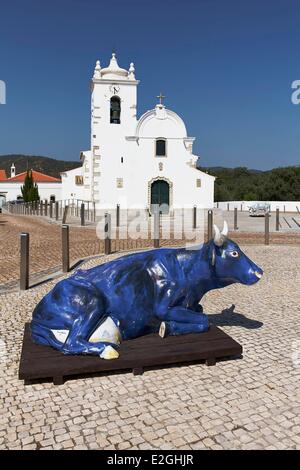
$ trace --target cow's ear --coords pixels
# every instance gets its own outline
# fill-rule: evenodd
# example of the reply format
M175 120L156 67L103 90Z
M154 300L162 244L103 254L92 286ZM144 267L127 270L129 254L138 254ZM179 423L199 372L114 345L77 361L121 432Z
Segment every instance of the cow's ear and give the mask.
M213 247L211 255L211 265L214 266L215 264L216 256L216 252L214 247Z

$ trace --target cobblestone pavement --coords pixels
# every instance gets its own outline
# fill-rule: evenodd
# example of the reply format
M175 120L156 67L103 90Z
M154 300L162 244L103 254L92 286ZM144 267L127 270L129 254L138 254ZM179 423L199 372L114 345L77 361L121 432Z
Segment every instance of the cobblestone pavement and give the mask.
M44 218L9 214L3 213L0 217L0 286L13 287L19 278L20 266L20 257L19 240L21 232L28 232L30 236L30 272L32 284L38 281L36 273L42 276L61 269L61 226ZM104 252L104 243L97 236L95 227L76 227L70 226L70 259L71 263L83 258L96 255ZM136 249L148 246L153 246L153 240L124 240L112 241L112 249L117 251ZM270 237L270 244L300 244L300 233L273 233ZM264 233L245 233L231 232L230 236L239 242L250 244L257 244L264 243ZM181 240L164 240L160 241L162 246L167 245L177 246L185 243ZM223 226L223 219L216 222Z
M61 386L45 383L26 386L17 377L24 322L30 320L32 309L47 291L54 285L53 281L22 293L7 293L0 296L0 449L7 449L247 449L300 449L300 301L299 280L300 248L290 246L247 246L244 251L265 270L265 274L259 283L251 287L236 285L206 294L203 304L212 322L218 325L244 346L244 359L219 362L214 368L198 364L147 371L141 376L134 376L130 373L71 379ZM103 257L86 263L87 268L107 259ZM235 311L230 308L234 302Z

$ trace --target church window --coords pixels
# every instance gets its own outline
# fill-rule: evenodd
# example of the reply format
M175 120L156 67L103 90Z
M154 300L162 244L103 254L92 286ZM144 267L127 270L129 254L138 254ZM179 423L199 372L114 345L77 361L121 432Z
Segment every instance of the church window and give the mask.
M201 186L201 179L197 179L196 181L196 185L199 189Z
M164 139L157 139L156 142L156 156L166 156L166 140Z
M121 104L120 98L117 96L113 96L110 101L110 123L120 124Z

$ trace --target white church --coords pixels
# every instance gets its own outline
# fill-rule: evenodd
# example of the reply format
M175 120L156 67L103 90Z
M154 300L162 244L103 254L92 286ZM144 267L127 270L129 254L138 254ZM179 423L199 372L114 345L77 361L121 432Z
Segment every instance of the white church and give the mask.
M178 114L166 108L162 102L164 97L160 94L155 108L146 112L138 119L137 114L137 90L139 82L135 77L135 68L132 62L128 70L119 67L115 53L113 53L108 67L102 68L99 59L96 63L91 86L91 149L81 152L82 167L62 173L62 199L81 199L94 202L97 210L114 208L119 204L121 208L150 210L153 204L163 205L163 212L170 212L178 208L189 208L195 206L202 208L212 208L214 201L214 177L202 172L195 167L199 157L193 154L193 145L195 138L188 136L185 124Z

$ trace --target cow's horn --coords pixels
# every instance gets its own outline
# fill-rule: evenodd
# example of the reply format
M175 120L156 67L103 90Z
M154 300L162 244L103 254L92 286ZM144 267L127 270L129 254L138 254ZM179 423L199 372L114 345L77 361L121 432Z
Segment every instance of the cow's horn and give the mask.
M223 242L221 234L219 229L215 224L213 225L214 231L214 241L215 245L220 246L224 243Z
M222 236L227 237L228 233L228 225L226 221L224 219L223 229L221 233L221 235L224 235Z

